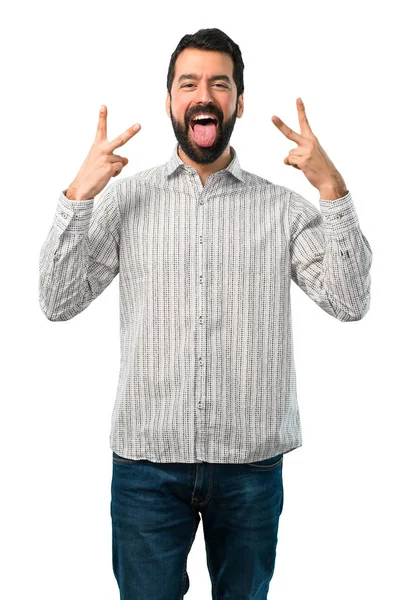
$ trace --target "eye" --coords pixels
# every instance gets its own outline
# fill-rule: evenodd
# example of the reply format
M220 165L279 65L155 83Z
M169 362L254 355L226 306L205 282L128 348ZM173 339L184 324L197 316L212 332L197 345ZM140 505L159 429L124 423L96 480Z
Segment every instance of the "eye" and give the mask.
M227 89L227 86L223 84L216 84L216 85ZM194 84L184 84L182 87L192 86Z

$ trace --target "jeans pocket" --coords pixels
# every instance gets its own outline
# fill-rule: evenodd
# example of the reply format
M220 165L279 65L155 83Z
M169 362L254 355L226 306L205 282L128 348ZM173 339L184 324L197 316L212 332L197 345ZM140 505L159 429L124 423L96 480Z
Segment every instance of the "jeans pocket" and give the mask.
M271 470L277 467L282 463L283 459L283 453L282 453L272 457L263 460L249 463L246 463L247 466L253 468L258 468L264 470Z
M141 462L141 459L130 459L123 457L120 456L113 451L113 456L112 454L113 462L116 464L131 464L139 462Z

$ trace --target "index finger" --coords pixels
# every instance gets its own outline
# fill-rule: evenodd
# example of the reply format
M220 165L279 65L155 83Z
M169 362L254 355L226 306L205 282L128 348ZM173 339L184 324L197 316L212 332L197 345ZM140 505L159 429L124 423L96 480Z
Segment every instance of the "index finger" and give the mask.
M112 152L117 148L123 145L128 141L141 129L141 125L137 122L135 125L129 128L112 141L109 144L109 148Z
M301 136L294 131L285 124L280 118L275 115L273 115L271 119L272 121L275 125L287 138L296 142L296 143L300 143L301 137Z

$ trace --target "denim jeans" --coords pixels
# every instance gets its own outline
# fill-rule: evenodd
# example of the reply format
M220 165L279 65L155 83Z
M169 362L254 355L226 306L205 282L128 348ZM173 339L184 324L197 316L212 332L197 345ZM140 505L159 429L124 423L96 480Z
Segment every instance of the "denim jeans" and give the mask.
M212 600L266 600L275 564L278 525L284 498L282 476L283 454L253 463L156 463L145 459L133 460L123 458L113 452L113 466L110 509L112 525L112 555L113 571L118 584L121 600L181 600L189 588L189 577L186 569L188 556L202 515L208 569L212 591Z

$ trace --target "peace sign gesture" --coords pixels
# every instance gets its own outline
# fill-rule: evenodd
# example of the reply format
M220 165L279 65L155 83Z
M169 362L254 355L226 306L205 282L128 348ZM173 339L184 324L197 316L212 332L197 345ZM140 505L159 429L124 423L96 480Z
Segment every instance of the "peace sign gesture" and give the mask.
M320 144L317 138L312 131L305 112L305 108L301 98L297 98L297 106L300 129L300 135L291 129L278 117L274 114L271 120L276 126L288 139L297 143L298 147L289 151L289 155L284 159L284 163L303 171L310 183L320 191L321 198L329 200L333 200L346 195L348 191L345 183L342 177Z
M95 138L94 142L88 154L77 175L66 191L66 197L71 200L88 200L92 199L103 190L111 178L119 175L128 162L127 158L117 154L113 154L113 151L122 146L138 133L141 127L139 123L131 127L111 141L107 140L107 107L102 105L99 116Z

